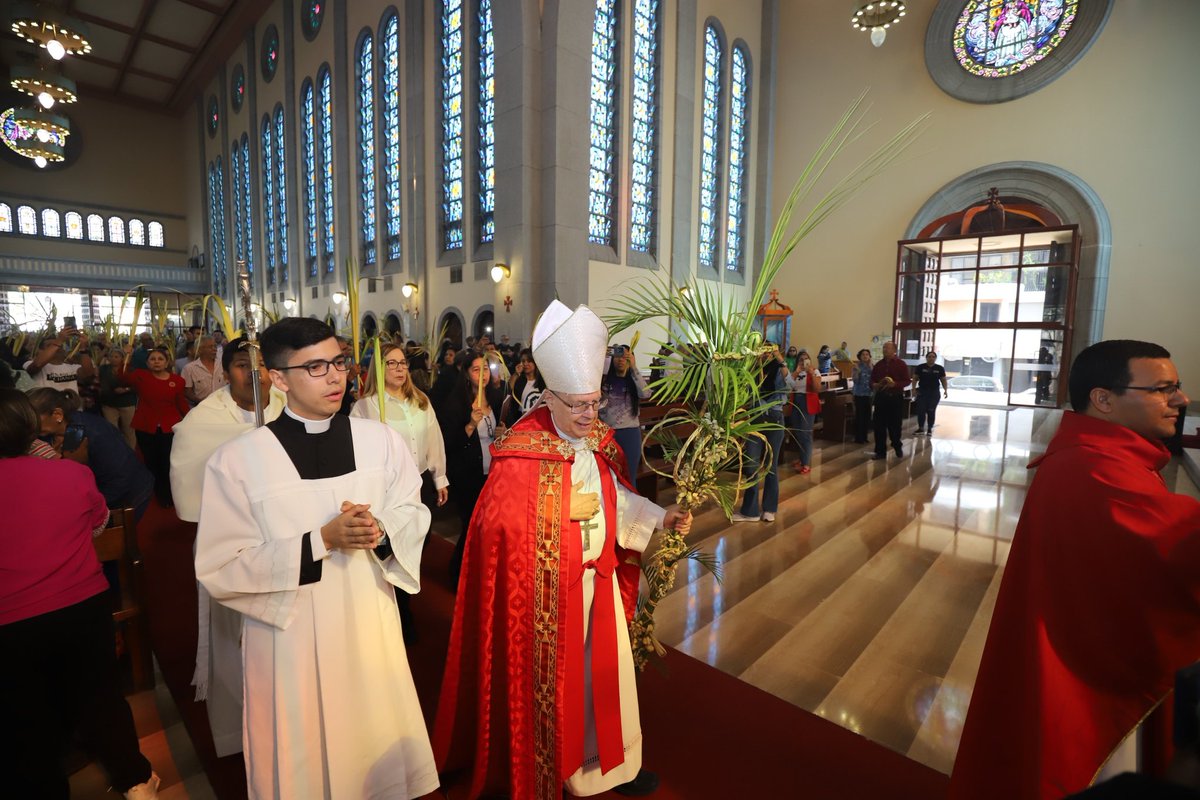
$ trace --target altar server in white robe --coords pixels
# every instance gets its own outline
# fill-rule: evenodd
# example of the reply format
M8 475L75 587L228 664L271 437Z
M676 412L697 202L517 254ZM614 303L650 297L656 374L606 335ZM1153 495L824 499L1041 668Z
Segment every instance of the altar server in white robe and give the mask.
M384 424L339 415L349 364L329 326L308 318L288 318L272 325L262 335L262 354L276 388L288 396L283 416L220 447L205 469L196 555L196 575L215 600L243 613L244 747L250 798L412 798L431 793L439 785L431 748L406 657L392 585L414 594L419 590L419 559L431 517L419 498L420 478L403 439Z
M209 458L219 446L254 428L255 424L253 381L249 351L243 348L244 340L239 337L226 344L222 353L222 374L228 377L228 384L209 395L174 428L170 475L176 514L184 522L198 523L204 468ZM207 591L198 583L198 632L195 670L192 682L196 689L195 700L205 702L216 754L220 757L242 752L242 676L240 646L242 623L241 614L212 600ZM279 417L285 404L285 395L272 387L267 369L259 369L261 395L265 402L264 420L269 423Z

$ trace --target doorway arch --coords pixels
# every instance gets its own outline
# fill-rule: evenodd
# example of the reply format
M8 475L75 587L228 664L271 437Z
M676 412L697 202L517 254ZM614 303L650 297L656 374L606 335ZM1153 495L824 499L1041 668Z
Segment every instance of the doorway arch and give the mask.
M1028 161L1009 161L977 168L950 181L931 196L911 220L905 232L905 239L917 238L921 230L930 222L975 203L994 186L1001 195L1021 197L1051 210L1066 224L1078 224L1082 243L1080 252L1071 361L1078 352L1102 338L1112 240L1110 218L1098 194L1082 179L1066 170L1050 164Z
M452 307L445 310L442 315L437 327L437 331L442 339L447 339L455 346L456 350L461 350L463 345L463 336L464 324L462 314L457 309ZM440 349L440 340L437 344Z
M490 305L484 305L476 313L472 326L472 335L478 340L481 336L486 335L490 338L494 338L494 318L493 307Z

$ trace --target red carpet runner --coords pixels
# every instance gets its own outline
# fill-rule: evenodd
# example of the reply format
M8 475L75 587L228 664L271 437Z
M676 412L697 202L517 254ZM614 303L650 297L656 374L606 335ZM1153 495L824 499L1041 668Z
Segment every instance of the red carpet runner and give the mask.
M666 659L666 673L649 668L641 680L640 697L646 767L659 773L661 783L655 800L707 800L711 798L907 798L937 800L946 796L948 777L673 650ZM158 662L214 789L220 800L241 800L247 796L244 769L240 756L216 759L203 706L191 700L196 633L196 599L192 551L195 529L152 503L138 530L145 565L151 635ZM423 558L423 591L411 600L420 640L409 648L409 658L427 722L431 725L443 666L454 599L446 574L452 545L432 535Z

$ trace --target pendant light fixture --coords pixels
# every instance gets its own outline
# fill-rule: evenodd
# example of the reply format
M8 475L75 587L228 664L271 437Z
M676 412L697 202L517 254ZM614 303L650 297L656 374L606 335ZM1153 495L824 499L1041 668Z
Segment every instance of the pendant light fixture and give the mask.
M15 3L11 13L11 30L22 39L46 49L53 60L60 60L69 54L73 55L91 52L88 29L82 21L65 15L49 5L41 3Z

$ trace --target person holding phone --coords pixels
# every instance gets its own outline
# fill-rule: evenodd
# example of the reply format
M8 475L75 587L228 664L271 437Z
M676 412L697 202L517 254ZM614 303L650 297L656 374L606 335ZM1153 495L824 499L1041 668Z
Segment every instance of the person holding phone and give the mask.
M23 365L36 387L47 387L80 393L80 381L87 382L95 376L96 371L88 350L88 336L72 325L64 325L57 335L43 340L32 358Z
M645 379L637 368L632 350L625 345L615 345L610 350L610 363L602 378L601 389L603 404L599 411L599 418L613 430L615 440L624 453L629 479L635 482L642 458L642 440L639 414L641 401L649 399L651 393Z

